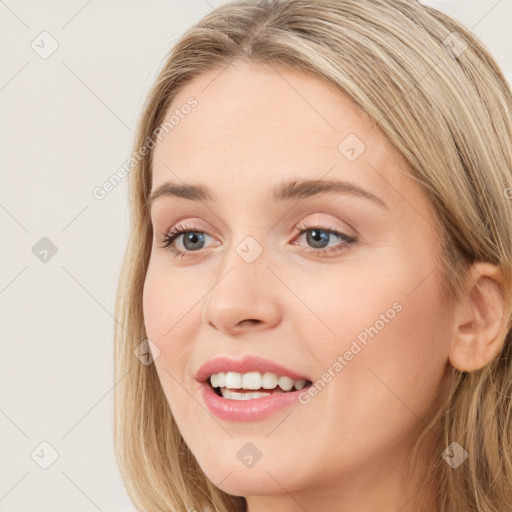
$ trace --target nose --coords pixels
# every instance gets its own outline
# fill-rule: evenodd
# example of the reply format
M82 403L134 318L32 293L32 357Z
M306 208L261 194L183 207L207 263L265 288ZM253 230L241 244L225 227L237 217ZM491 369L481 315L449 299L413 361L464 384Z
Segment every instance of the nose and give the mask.
M265 258L261 256L254 262L248 263L235 254L223 268L222 273L210 290L205 300L202 313L203 323L215 329L231 335L241 334L248 330L264 330L278 325L281 319L281 305L279 301L279 281L266 265Z

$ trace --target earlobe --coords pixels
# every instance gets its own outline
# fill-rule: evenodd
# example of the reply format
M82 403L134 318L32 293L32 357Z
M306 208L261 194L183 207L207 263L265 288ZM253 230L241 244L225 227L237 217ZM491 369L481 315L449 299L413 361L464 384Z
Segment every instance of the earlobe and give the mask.
M466 290L465 299L456 305L454 323L455 332L449 355L450 364L458 370L469 372L481 369L497 356L503 345L506 336L507 318L510 313L509 305L504 296L502 273L496 265L484 262L476 262L470 268Z

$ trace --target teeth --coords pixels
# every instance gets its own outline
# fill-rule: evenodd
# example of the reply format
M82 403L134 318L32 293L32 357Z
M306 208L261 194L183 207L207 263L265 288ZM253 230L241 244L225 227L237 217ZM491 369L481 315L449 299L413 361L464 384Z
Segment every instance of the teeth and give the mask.
M210 378L211 383L214 388L219 387L225 383L225 373L220 373L216 374L212 374Z
M250 372L242 375L242 388L247 389L251 389L256 390L261 388L261 382L262 380L260 372Z
M306 384L306 380L299 380L295 382L295 386L296 390L301 390Z
M284 391L288 391L291 390L294 385L294 380L288 377L280 377L279 381L279 385Z
M279 376L271 372L262 373L254 371L242 374L235 372L222 372L210 375L210 382L213 388L221 388L221 391L226 388L233 389L257 390L262 389L274 389L278 386L283 391L289 391L293 389L300 390L306 385L307 380L295 380L286 376ZM255 398L256 393L243 393L244 397ZM271 393L265 393L263 396ZM241 393L237 393L239 396Z
M242 376L240 373L232 372L226 372L225 377L225 381L224 386L228 388L236 389L240 389L242 386Z
M234 400L248 400L262 397L271 395L273 393L267 392L254 392L248 393L233 391L225 388L221 388L221 393L224 398Z
M265 389L273 389L278 385L279 381L279 377L275 374L270 372L267 372L263 374L262 379L262 387Z

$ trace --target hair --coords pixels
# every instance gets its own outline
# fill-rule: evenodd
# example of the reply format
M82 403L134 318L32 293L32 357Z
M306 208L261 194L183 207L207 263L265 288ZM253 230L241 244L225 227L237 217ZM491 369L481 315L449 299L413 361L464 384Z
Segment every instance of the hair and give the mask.
M509 304L512 296L512 203L505 192L512 186L512 92L492 55L472 33L453 18L413 0L270 0L262 1L235 1L220 6L188 30L172 49L149 94L142 113L134 143L135 150L150 147L136 163L129 176L130 231L117 289L114 358L114 444L117 461L128 492L138 511L151 512L202 510L206 505L218 512L246 511L246 498L227 494L209 481L181 436L163 392L154 365L142 365L133 352L146 336L142 305L142 292L152 246L152 227L146 206L152 180L153 138L175 96L193 78L208 70L221 69L236 62L263 63L278 69L299 69L335 87L353 102L365 118L371 120L406 161L413 179L420 185L433 207L442 246L439 272L447 294L454 299L464 299L464 283L472 262L483 261L498 265L504 278L503 295ZM439 407L419 437L410 459L435 423L440 428L435 449L429 453L427 481L435 483L437 504L441 512L499 512L512 509L512 349L511 316L509 311L501 352L482 369L465 373L449 366ZM454 441L468 452L469 458L454 470L440 455Z

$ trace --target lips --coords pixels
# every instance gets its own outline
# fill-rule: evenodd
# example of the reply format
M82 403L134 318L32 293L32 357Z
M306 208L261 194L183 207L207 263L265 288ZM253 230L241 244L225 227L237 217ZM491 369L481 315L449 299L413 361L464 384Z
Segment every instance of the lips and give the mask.
M196 375L196 380L201 383L205 383L212 374L223 372L230 372L245 373L257 371L262 373L267 372L271 372L281 376L289 377L294 380L304 380L309 381L313 380L309 376L298 373L272 361L255 356L245 356L240 359L234 359L226 357L222 357L211 360L201 366Z
M311 378L297 371L292 370L272 361L255 356L248 355L237 359L228 357L221 357L208 361L198 370L196 377L203 400L210 413L223 420L239 422L248 422L262 420L286 408L299 404L298 397L302 391L290 389L289 382L300 381L302 387L311 385ZM235 375L251 376L248 387L252 389L232 389L224 387L215 390L208 378L213 374L217 383L221 380L226 383L231 375L231 383ZM279 375L279 387L282 383L290 391L284 391L277 386L273 389L267 389L253 390L255 373L267 375L274 374L274 379ZM267 387L272 383L267 380Z

